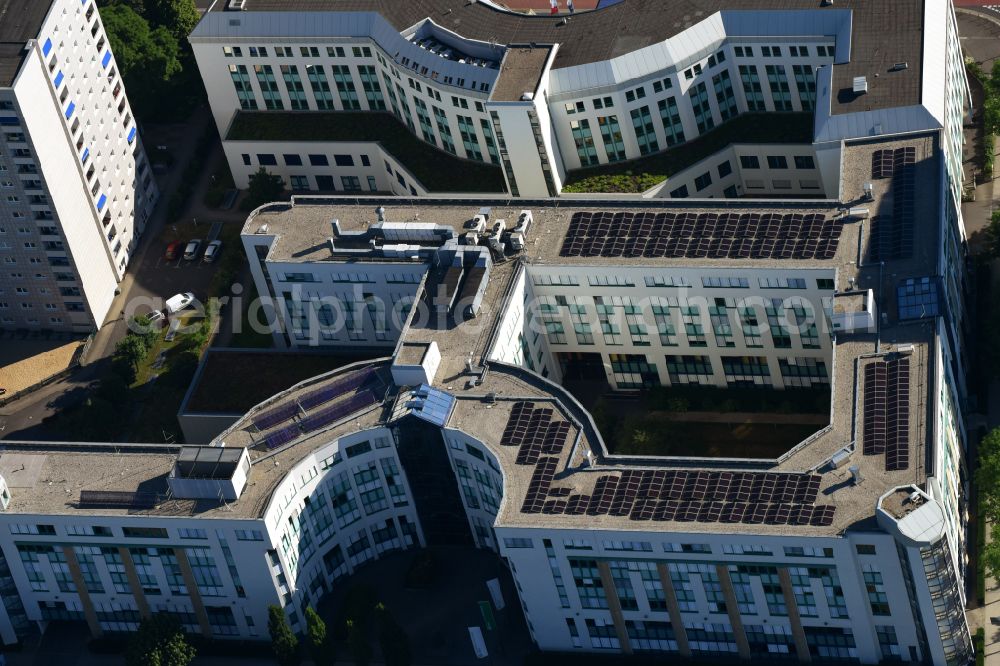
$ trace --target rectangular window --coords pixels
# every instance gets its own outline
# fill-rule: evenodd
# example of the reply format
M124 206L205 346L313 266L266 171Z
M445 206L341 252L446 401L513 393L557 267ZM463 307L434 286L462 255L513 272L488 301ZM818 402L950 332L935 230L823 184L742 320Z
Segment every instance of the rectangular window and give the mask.
M774 106L776 111L792 111L793 109L789 84L786 71L784 65L765 65L766 72Z
M269 110L282 110L284 107L271 65L254 65L254 69L256 76L265 104L265 108Z
M724 121L734 118L738 115L738 110L735 96L730 75L728 70L723 70L712 78L715 94L719 109L721 119Z
M243 65L230 64L229 69L230 73L240 105L242 110L258 110L257 102L251 85L247 67Z
M704 82L700 82L689 89L688 94L694 113L697 127L700 135L714 128L715 124L712 114L706 86Z
M322 110L334 110L334 105L331 90L329 83L322 65L307 65L306 70L307 76L313 93L317 109Z
M814 159L810 156L794 156L794 163L796 169L815 169Z
M801 106L803 111L813 110L815 108L816 92L816 84L815 75L812 66L808 65L793 65L793 72L799 96Z
M444 149L451 154L457 154L457 153L449 123L445 112L437 106L432 107L439 135L441 138Z
M483 157L472 117L457 115L458 126L466 157L472 159L479 161L483 161Z
M309 107L306 98L302 81L299 74L298 68L294 65L281 65L280 68L292 110L308 110Z
M359 65L358 68L359 75L369 108L373 110L382 111L386 110L386 106L381 86L377 75L377 71L375 67L370 65Z
M332 65L331 68L333 74L334 82L340 96L341 102L344 110L360 110L361 108L359 99L355 85L352 78L349 66L345 65Z
M787 158L784 156L767 156L768 168L773 169L787 169L788 167Z
M761 83L756 65L739 65L739 69L741 80L749 111L762 112L766 110Z
M685 137L677 103L675 97L669 97L658 102L660 117L666 139L667 146L671 147L685 142Z
M642 106L630 112L637 141L641 155L645 155L659 151L659 148L654 127L648 106Z
M584 118L579 120L571 120L570 123L571 132L576 146L581 166L593 166L599 163L596 149L588 120Z
M621 161L626 159L626 154L621 129L616 115L610 115L608 116L598 116L597 120L598 122L608 161L613 162Z

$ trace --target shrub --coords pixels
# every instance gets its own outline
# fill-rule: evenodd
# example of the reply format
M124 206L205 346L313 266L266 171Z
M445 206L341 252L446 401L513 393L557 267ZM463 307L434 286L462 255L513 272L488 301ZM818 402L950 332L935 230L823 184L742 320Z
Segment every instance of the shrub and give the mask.
M126 666L186 666L195 658L195 650L187 641L179 621L175 617L157 612L141 622L137 631L128 642L125 654Z
M297 666L300 661L298 650L298 639L290 627L283 609L275 605L270 605L268 609L268 630L271 637L272 649L278 662L282 666Z

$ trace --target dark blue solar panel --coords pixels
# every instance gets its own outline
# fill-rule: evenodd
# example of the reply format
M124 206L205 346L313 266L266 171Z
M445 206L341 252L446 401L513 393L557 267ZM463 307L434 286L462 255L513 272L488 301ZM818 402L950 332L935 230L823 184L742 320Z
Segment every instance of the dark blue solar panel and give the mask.
M369 379L374 376L374 368L369 367L344 377L323 388L304 395L299 401L302 408L307 410L330 401L348 392L356 389L362 385Z
M265 430L290 419L298 413L299 409L297 404L291 403L263 413L253 419L253 425L259 430Z
M295 439L300 433L299 427L296 423L285 427L270 434L264 439L264 443L267 449L274 449Z
M366 390L358 393L350 398L318 412L303 419L301 424L304 431L309 432L336 421L375 403L377 400L371 391Z

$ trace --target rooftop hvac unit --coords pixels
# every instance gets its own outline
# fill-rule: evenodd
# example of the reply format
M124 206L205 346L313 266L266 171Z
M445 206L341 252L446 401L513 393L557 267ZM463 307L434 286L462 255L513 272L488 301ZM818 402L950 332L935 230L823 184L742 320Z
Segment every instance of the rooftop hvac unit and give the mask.
M868 92L868 84L866 76L859 76L853 78L853 92L856 94L863 94Z
M241 11L245 9L246 0L229 0L227 4L227 10L234 11Z
M865 199L869 201L873 201L873 184L870 182L865 182L863 186L863 190Z
M263 224L258 227L256 234L266 234L268 231L268 226L267 224Z
M831 464L834 469L838 469L844 465L851 457L851 450L846 448L837 452L831 459Z
M853 218L868 219L870 212L867 207L851 207L848 212L848 216Z

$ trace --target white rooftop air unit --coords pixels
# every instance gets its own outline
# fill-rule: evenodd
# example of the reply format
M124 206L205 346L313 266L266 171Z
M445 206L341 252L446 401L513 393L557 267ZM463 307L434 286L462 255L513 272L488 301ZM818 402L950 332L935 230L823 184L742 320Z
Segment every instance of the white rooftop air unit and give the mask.
M227 10L234 11L241 11L245 9L246 0L229 0L227 4Z
M532 101L534 97L534 93L530 91L527 91L523 93L522 92L521 101Z
M851 207L848 212L848 216L853 218L868 219L870 212L867 207Z
M863 188L865 199L870 201L873 200L873 184L870 182L866 182L863 184Z
M856 94L863 94L868 92L868 84L866 76L859 76L853 78L853 92Z
M262 224L257 230L256 234L266 234L268 231L268 225L266 224Z

